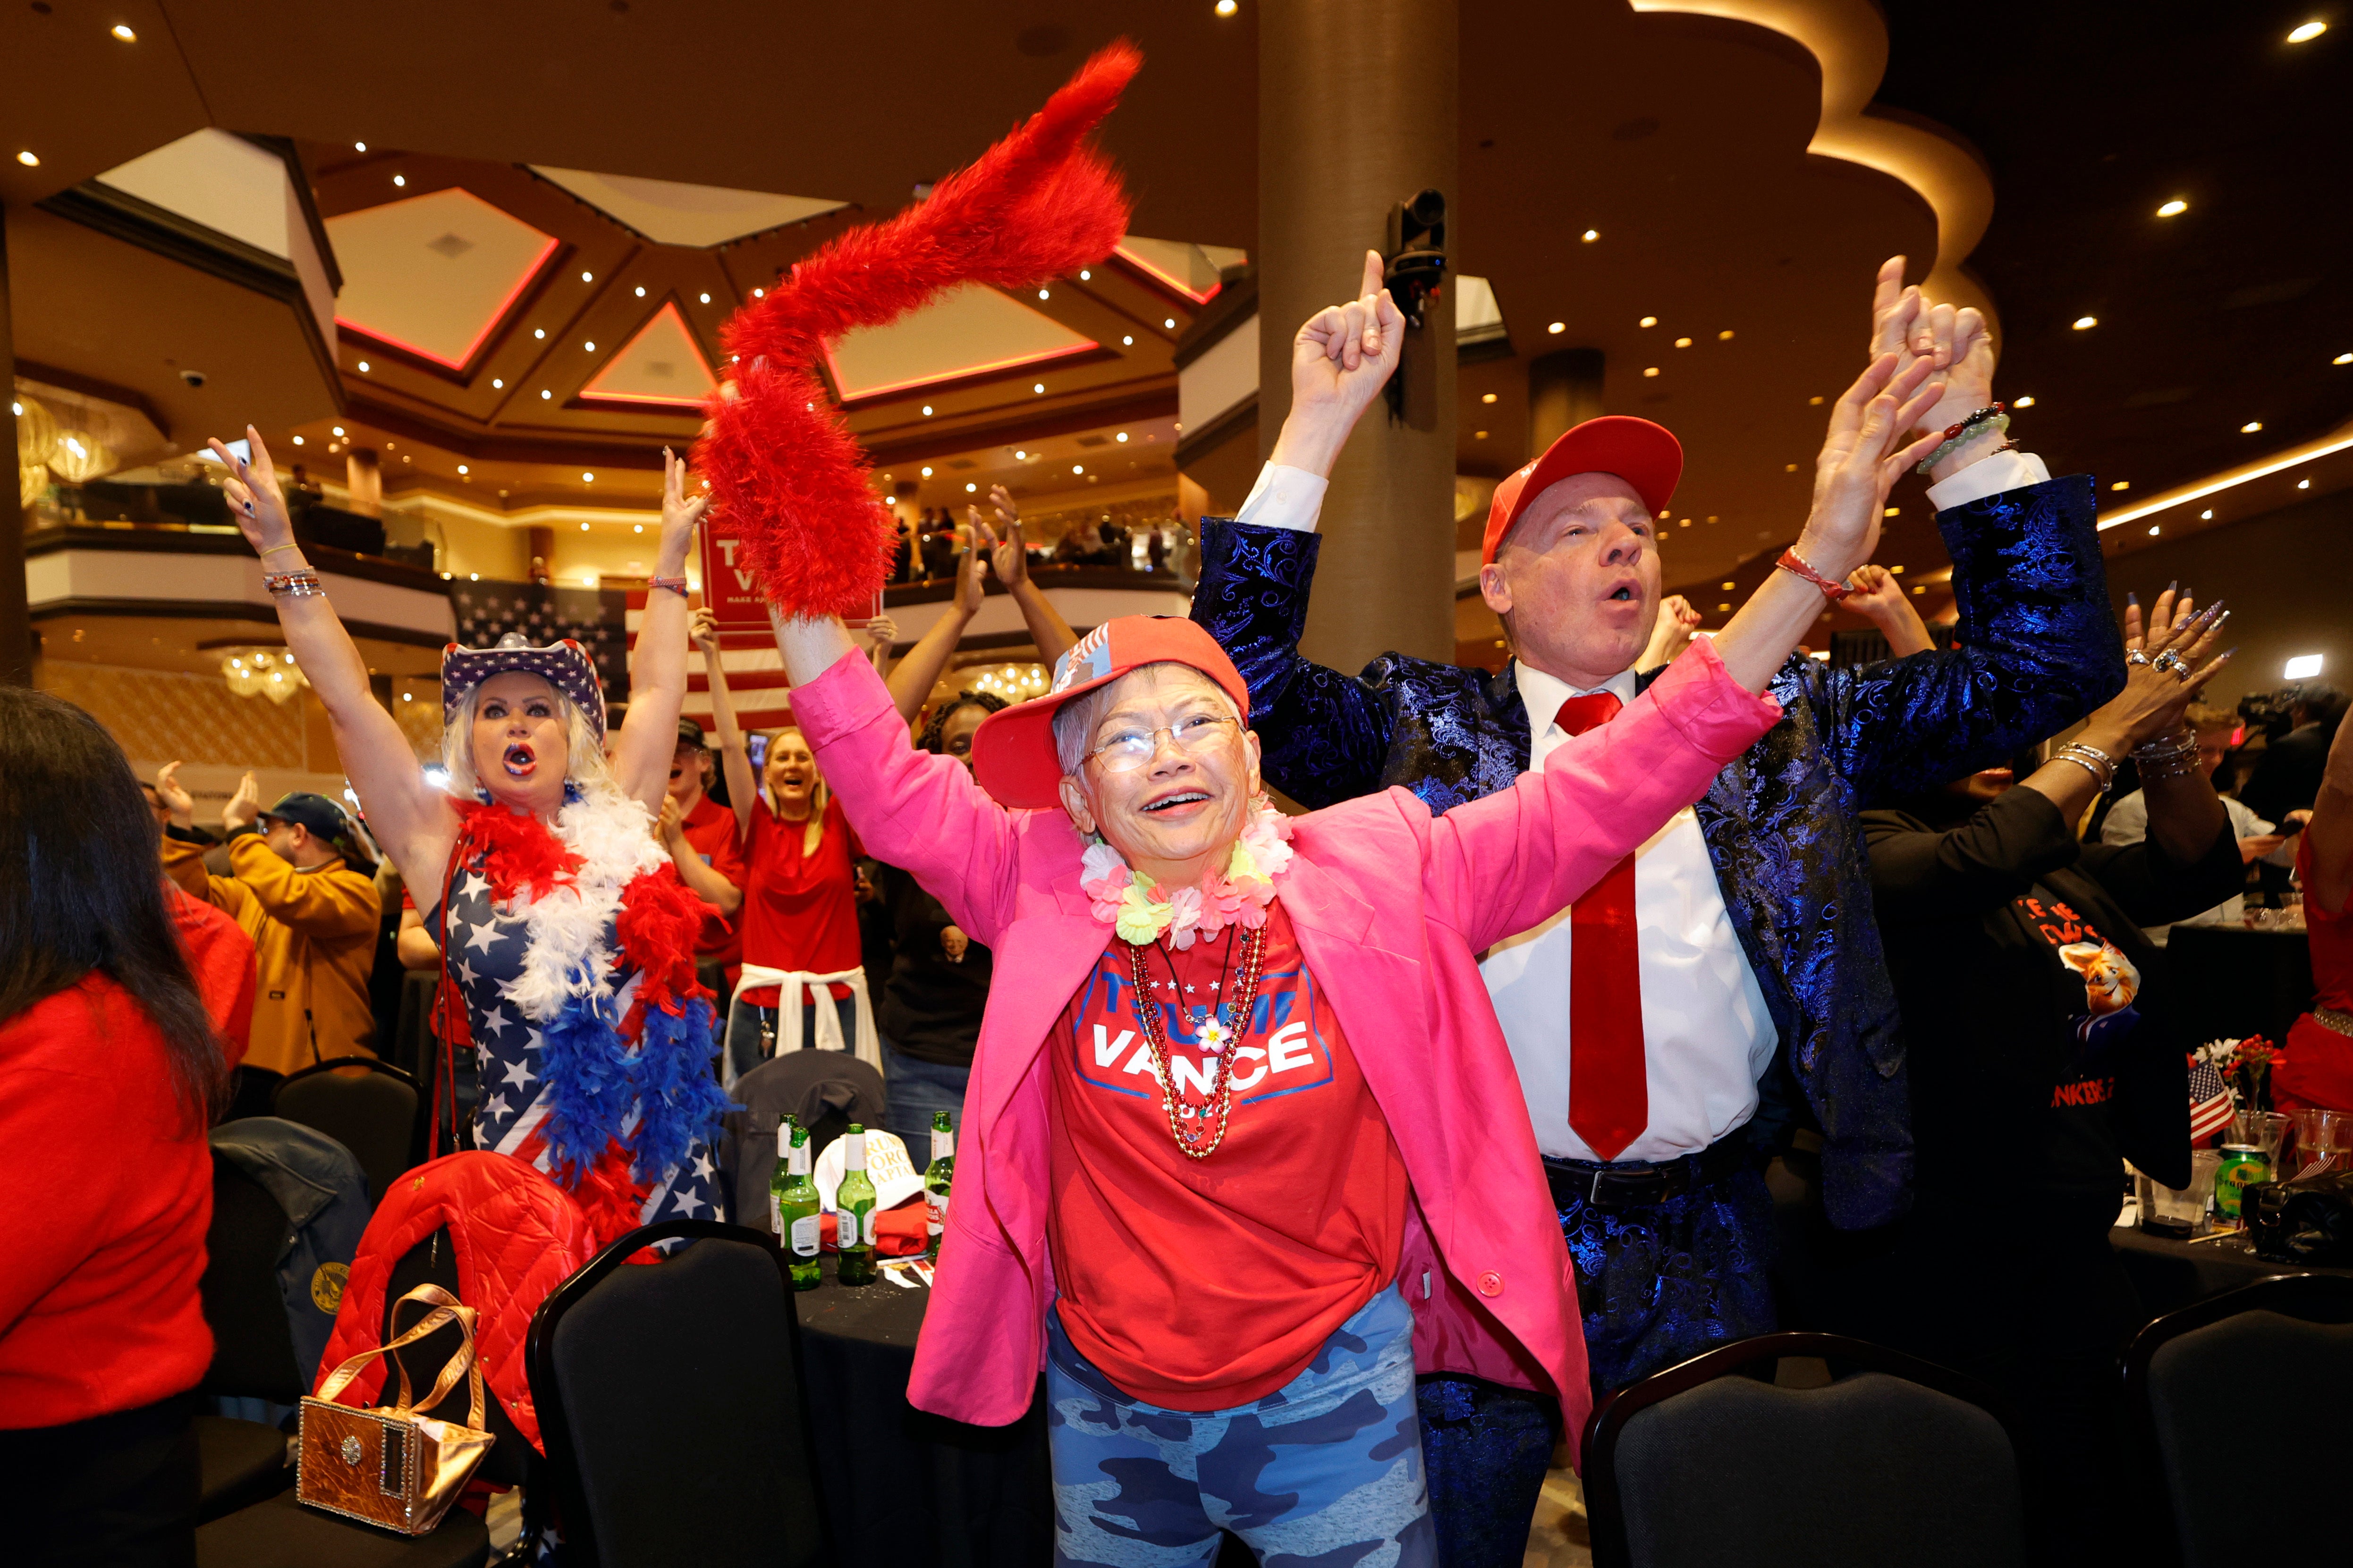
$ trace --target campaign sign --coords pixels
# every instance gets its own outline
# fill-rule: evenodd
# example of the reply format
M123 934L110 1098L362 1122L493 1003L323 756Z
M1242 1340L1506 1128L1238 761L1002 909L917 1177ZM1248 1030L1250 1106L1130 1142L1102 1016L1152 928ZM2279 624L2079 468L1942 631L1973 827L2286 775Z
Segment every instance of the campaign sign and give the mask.
M702 595L704 605L713 612L720 630L768 629L768 611L759 581L744 562L744 539L723 517L706 516L701 525Z

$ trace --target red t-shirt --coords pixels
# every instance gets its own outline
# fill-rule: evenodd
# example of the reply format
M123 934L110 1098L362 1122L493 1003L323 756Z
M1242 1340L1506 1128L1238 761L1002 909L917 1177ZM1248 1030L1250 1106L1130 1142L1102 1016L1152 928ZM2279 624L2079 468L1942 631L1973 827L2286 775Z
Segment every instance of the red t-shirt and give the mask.
M2312 1107L2353 1111L2353 1038L2332 1030L2306 1013L2292 1027L2274 1078L2274 1100L2282 1111ZM2304 908L2316 993L2312 1006L2353 1014L2353 908L2327 910L2307 891ZM2308 890L2312 879L2310 838L2306 833L2298 847L2299 879Z
M1049 1042L1053 1107L1049 1236L1063 1325L1074 1347L1130 1396L1169 1408L1201 1412L1243 1405L1283 1386L1302 1371L1335 1330L1391 1280L1397 1269L1409 1184L1402 1159L1328 1002L1304 963L1279 900L1271 909L1260 997L1235 1051L1229 1125L1222 1146L1203 1161L1184 1154L1171 1136L1136 1006L1126 942L1114 937ZM1169 985L1185 984L1184 1005L1208 1004L1228 956L1225 937L1173 954L1175 980L1160 952L1145 952L1179 1084L1207 1084L1216 1060L1197 1049L1195 1024L1169 1000Z
M225 910L166 881L166 901L193 977L215 1027L224 1038L227 1066L237 1068L248 1049L258 984L255 943Z
M717 803L705 794L682 820L681 830L690 846L712 869L741 889L745 887L746 872L733 810ZM696 949L697 960L733 968L741 963L743 912L731 921L716 917L707 919Z
M206 1371L214 1347L199 1296L211 1207L211 1157L201 1118L182 1119L163 1037L142 1008L111 978L96 973L0 1023L0 1145L11 1163L8 1198L0 1214L0 1428L44 1427L136 1408L193 1387Z
M806 822L776 819L763 798L754 802L744 854L745 868L742 963L773 969L823 973L860 969L863 958L856 910L854 860L860 851L838 801L828 797L825 810L822 838L814 853L804 853ZM747 1005L776 1006L778 988L773 985L744 993ZM851 994L846 984L830 987L836 999Z

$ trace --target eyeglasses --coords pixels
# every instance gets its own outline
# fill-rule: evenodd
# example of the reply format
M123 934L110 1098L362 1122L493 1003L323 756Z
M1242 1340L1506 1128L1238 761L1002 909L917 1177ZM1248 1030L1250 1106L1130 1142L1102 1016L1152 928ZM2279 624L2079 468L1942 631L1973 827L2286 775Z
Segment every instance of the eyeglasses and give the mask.
M1128 730L1118 732L1088 752L1088 757L1100 760L1105 773L1117 773L1134 771L1147 764L1156 752L1159 736L1167 733L1179 750L1191 754L1207 749L1219 738L1225 726L1239 726L1239 721L1228 716L1197 715L1178 721L1176 724L1149 730Z

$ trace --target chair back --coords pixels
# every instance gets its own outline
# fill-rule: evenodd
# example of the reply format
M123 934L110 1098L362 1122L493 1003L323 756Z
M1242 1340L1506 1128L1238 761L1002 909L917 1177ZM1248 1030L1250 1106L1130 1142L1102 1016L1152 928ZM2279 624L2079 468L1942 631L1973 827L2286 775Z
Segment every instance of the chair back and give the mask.
M741 1106L723 1115L719 1152L723 1197L733 1221L756 1230L767 1230L768 1188L776 1160L776 1130L782 1114L793 1114L810 1131L811 1163L855 1121L873 1129L883 1125L888 1105L887 1087L880 1070L845 1052L805 1050L783 1054L751 1069L737 1080L731 1096Z
M2353 1469L2353 1429L2344 1417L2353 1407L2353 1277L2304 1273L2261 1280L2160 1317L2143 1328L2126 1349L2124 1364L2126 1396L2141 1435L2145 1474L2163 1491L2181 1561L2189 1568L2244 1560L2251 1538L2281 1562L2339 1560L2346 1549L2340 1494Z
M1596 1568L1772 1568L1799 1561L1815 1568L1991 1568L2024 1563L2021 1493L2014 1445L1992 1392L1956 1373L1867 1342L1831 1334L1784 1332L1732 1342L1603 1397L1586 1428L1584 1479ZM1787 1356L1825 1358L1839 1371L1824 1387L1781 1387L1755 1376Z
M206 1394L257 1398L291 1405L310 1390L297 1356L279 1272L280 1260L294 1233L293 1222L266 1187L216 1152L213 1158L213 1211L206 1238L206 1265L199 1285L203 1310L214 1335L214 1357L198 1389Z
M399 1068L367 1057L348 1057L321 1062L290 1075L273 1091L272 1114L321 1131L349 1148L367 1174L371 1202L381 1202L392 1181L414 1164L413 1149L419 1101L417 1081Z
M784 1258L770 1237L717 1222L676 1220L646 1226L615 1242L544 1300L533 1321L527 1351L530 1379L564 1523L565 1552L602 1568L694 1562L767 1562L796 1568L825 1560L828 1552L801 1374L797 1320ZM632 1265L640 1249L675 1237L692 1239L664 1260Z

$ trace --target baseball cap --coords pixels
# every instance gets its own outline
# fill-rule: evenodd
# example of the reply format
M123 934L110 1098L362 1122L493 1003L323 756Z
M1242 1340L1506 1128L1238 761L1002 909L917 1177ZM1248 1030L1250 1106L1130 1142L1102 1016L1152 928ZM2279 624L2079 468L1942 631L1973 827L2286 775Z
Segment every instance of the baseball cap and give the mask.
M365 858L350 818L340 806L323 795L309 792L290 792L280 797L274 805L258 814L261 818L280 820L302 826L314 837L351 858Z
M679 721L677 745L707 749L704 731L697 721L691 718L681 717Z
M1129 616L1107 620L1091 630L1058 659L1049 694L991 714L974 734L971 759L976 779L999 804L1015 808L1050 807L1059 803L1059 785L1063 773L1052 736L1053 719L1063 704L1145 665L1172 661L1207 675L1229 695L1243 716L1250 712L1249 690L1231 660L1208 632L1187 617Z
M1666 509L1679 480L1683 459L1680 444L1669 431L1654 422L1628 416L1603 416L1579 423L1560 436L1536 459L1500 482L1494 493L1482 542L1482 564L1492 563L1505 535L1525 510L1547 488L1563 479L1587 472L1609 473L1626 480L1653 515Z
M864 1132L867 1174L877 1192L876 1209L891 1209L923 1189L923 1176L914 1169L902 1140L888 1132L870 1128ZM818 1157L812 1174L824 1209L836 1210L836 1193L846 1171L847 1137L835 1138Z

